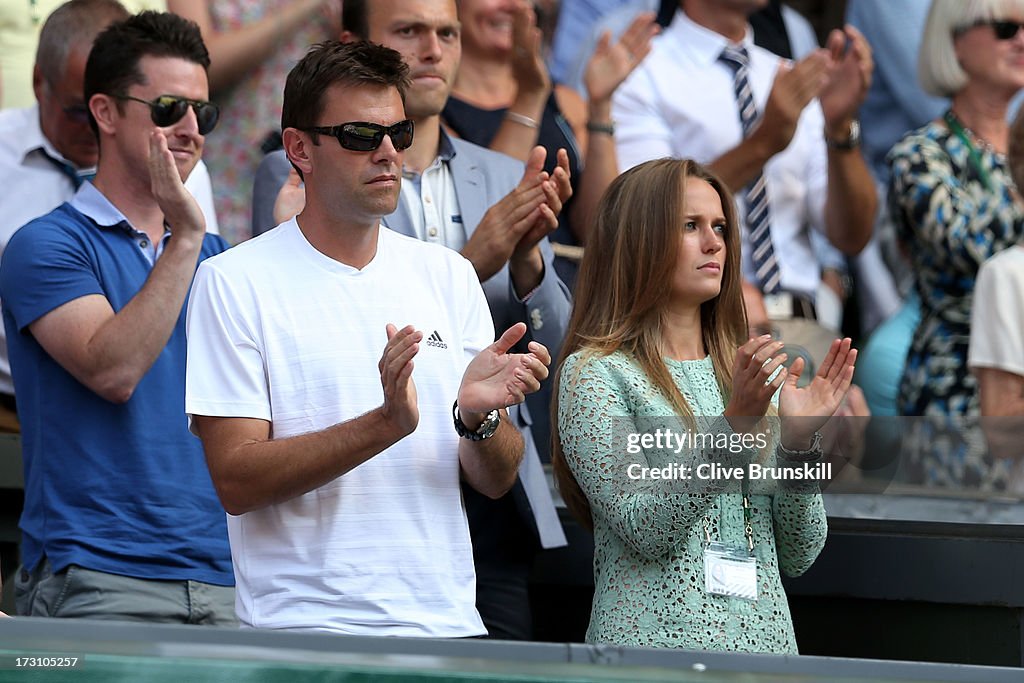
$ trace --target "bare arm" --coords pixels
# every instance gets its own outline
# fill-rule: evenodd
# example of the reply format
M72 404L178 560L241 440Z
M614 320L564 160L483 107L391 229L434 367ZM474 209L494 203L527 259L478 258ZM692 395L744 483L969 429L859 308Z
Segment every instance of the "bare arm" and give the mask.
M607 132L587 130L586 123L612 126L612 96L618 87L650 51L650 42L659 29L651 12L639 14L613 46L608 31L600 37L588 65L584 76L588 97L586 106L575 91L562 87L558 88L560 107L573 127L581 148L585 150L586 173L582 173L569 227L580 244L585 244L588 231L596 214L597 206L606 189L619 174L618 162L614 137ZM585 112L586 122L579 116L574 116L575 112Z
M765 106L762 118L756 128L735 147L716 159L711 165L730 187L737 191L750 183L772 157L785 149L791 143L800 116L804 109L825 85L829 66L829 57L825 51L819 50L792 66L784 64L780 66Z
M844 254L852 256L858 254L867 244L872 234L877 205L876 186L859 149L843 150L829 148L828 154L828 187L825 205L825 220L826 234L832 244ZM850 129L848 124L837 129L844 133L827 133L830 138L841 140L848 138Z
M29 330L48 354L77 379L106 400L117 403L129 400L138 384L167 344L179 317L195 271L205 232L205 222L197 203L183 186L163 134L156 131L150 141L150 169L154 194L173 233L142 288L123 309L115 313L107 299L103 295L94 294L70 301L44 315L29 325Z
M1024 376L1003 370L986 367L975 367L971 369L977 378L979 389L983 430L991 452L997 457L1020 458L1020 443L1024 435Z
M479 354L467 368L459 392L458 402L461 419L468 428L475 429L481 424L490 410L497 406L505 407L522 402L527 394L537 391L541 381L547 377L550 355L544 346L536 342L529 342L527 354L508 354L509 350L523 337L527 329L525 323L517 323L510 328L493 344ZM506 493L514 483L524 451L523 439L502 409L502 423L491 438L480 441L461 440L459 451L460 464L464 479L477 491L492 498L497 498Z
M292 499L315 489L341 476L412 433L418 423L418 411L415 387L411 379L414 358L423 335L409 326L399 330L390 324L387 329L388 340L378 367L384 392L384 402L382 406L353 419L319 431L277 440L271 437L270 423L261 419L193 416L196 429L203 443L212 479L222 503L229 513L237 515Z
M877 204L877 196L874 181L859 149L843 150L830 148L828 152L828 185L825 214L826 234L833 245L846 255L856 255L866 245L872 234ZM852 123L870 85L873 68L871 49L862 35L855 28L847 27L845 32L833 31L828 40L835 66L829 84L820 97L825 118L825 135L827 139L842 141L849 138ZM848 39L850 47L844 51Z
M551 90L551 82L542 54L542 41L541 30L537 27L535 14L531 4L523 0L518 0L513 25L513 44L512 67L517 86L516 97L508 109L510 115L505 118L488 147L526 162L537 141L539 125ZM532 121L537 125L529 125L527 121Z
M278 11L234 30L222 32L215 30L212 24L210 10L210 0L167 0L168 10L193 21L198 24L209 52L211 61L209 73L211 91L216 93L235 84L256 66L274 53L283 41L307 23L320 10L340 12L340 0L295 0L280 7Z

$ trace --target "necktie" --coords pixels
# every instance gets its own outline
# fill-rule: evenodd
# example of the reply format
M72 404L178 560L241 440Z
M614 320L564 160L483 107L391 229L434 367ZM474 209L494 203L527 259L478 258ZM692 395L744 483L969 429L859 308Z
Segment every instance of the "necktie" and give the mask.
M76 169L70 164L49 154L46 149L41 147L39 151L49 162L63 174L70 179L76 192L85 180L92 180L95 176L95 170L91 169L80 171Z
M744 190L746 223L749 231L756 277L763 292L769 294L778 292L780 288L780 275L771 238L770 223L771 219L764 174L761 170ZM734 71L734 91L744 137L750 134L759 116L753 97L749 81L749 55L744 47L727 46L718 58Z

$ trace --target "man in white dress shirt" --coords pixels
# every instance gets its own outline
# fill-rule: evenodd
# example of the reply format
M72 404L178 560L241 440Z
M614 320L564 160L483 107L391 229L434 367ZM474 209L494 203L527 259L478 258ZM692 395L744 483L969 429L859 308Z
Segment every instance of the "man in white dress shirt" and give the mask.
M98 140L88 124L88 111L82 98L85 64L96 35L109 24L131 16L116 0L71 0L54 11L42 26L33 79L37 105L22 109L7 109L0 112L0 186L5 190L0 197L0 254L16 230L29 221L47 213L73 197L82 180L93 177L98 158ZM18 431L14 408L14 392L4 331L0 325L0 431ZM208 172L200 160L185 184L197 199L206 217L207 232L218 233Z
M616 121L619 161L623 169L661 156L690 157L711 165L735 191L746 225L743 231L743 264L749 312L760 307L762 293L767 314L774 319L813 318L824 312L829 326L836 326L838 312L816 311L822 289L821 268L812 245L812 231L820 231L840 252L856 255L870 238L877 199L874 184L859 149L859 127L854 116L867 91L873 66L869 46L854 28L832 32L827 50L816 50L794 65L753 44L747 16L764 6L768 0L683 0L673 21L654 42L652 52L615 94L613 114ZM777 266L777 281L767 288L756 272L744 190L763 174L770 215L770 240ZM737 100L737 70L721 58L726 47L744 48L749 59L746 72L758 119L745 135Z

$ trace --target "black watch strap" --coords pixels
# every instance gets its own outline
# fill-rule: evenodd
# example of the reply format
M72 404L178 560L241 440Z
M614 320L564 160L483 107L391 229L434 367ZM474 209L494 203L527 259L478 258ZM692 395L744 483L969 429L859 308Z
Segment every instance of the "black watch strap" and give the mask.
M500 412L496 409L489 412L479 427L475 430L471 430L461 421L457 400L453 403L453 419L455 430L460 437L473 441L480 441L492 437L497 430L500 423Z

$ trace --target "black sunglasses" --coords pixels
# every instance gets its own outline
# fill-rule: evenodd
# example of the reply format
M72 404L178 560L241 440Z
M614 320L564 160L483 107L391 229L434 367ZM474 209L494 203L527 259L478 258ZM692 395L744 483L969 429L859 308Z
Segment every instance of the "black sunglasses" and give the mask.
M351 122L329 127L312 127L299 129L306 132L334 136L343 148L352 151L367 152L377 150L383 141L385 135L389 136L396 150L401 151L410 147L413 141L414 129L413 120L404 120L389 126L367 122Z
M120 100L129 100L149 105L153 123L160 127L170 126L181 120L187 112L190 105L194 111L197 121L199 134L205 135L211 132L218 123L220 111L218 106L211 102L200 101L172 95L162 95L150 101L126 95L114 96Z
M68 119L76 123L87 123L89 119L89 109L83 104L77 104L64 107L62 107L62 111Z
M959 34L977 26L990 26L993 30L995 37L999 40L1009 40L1015 37L1022 26L1022 22L1003 20L981 20L960 30Z

